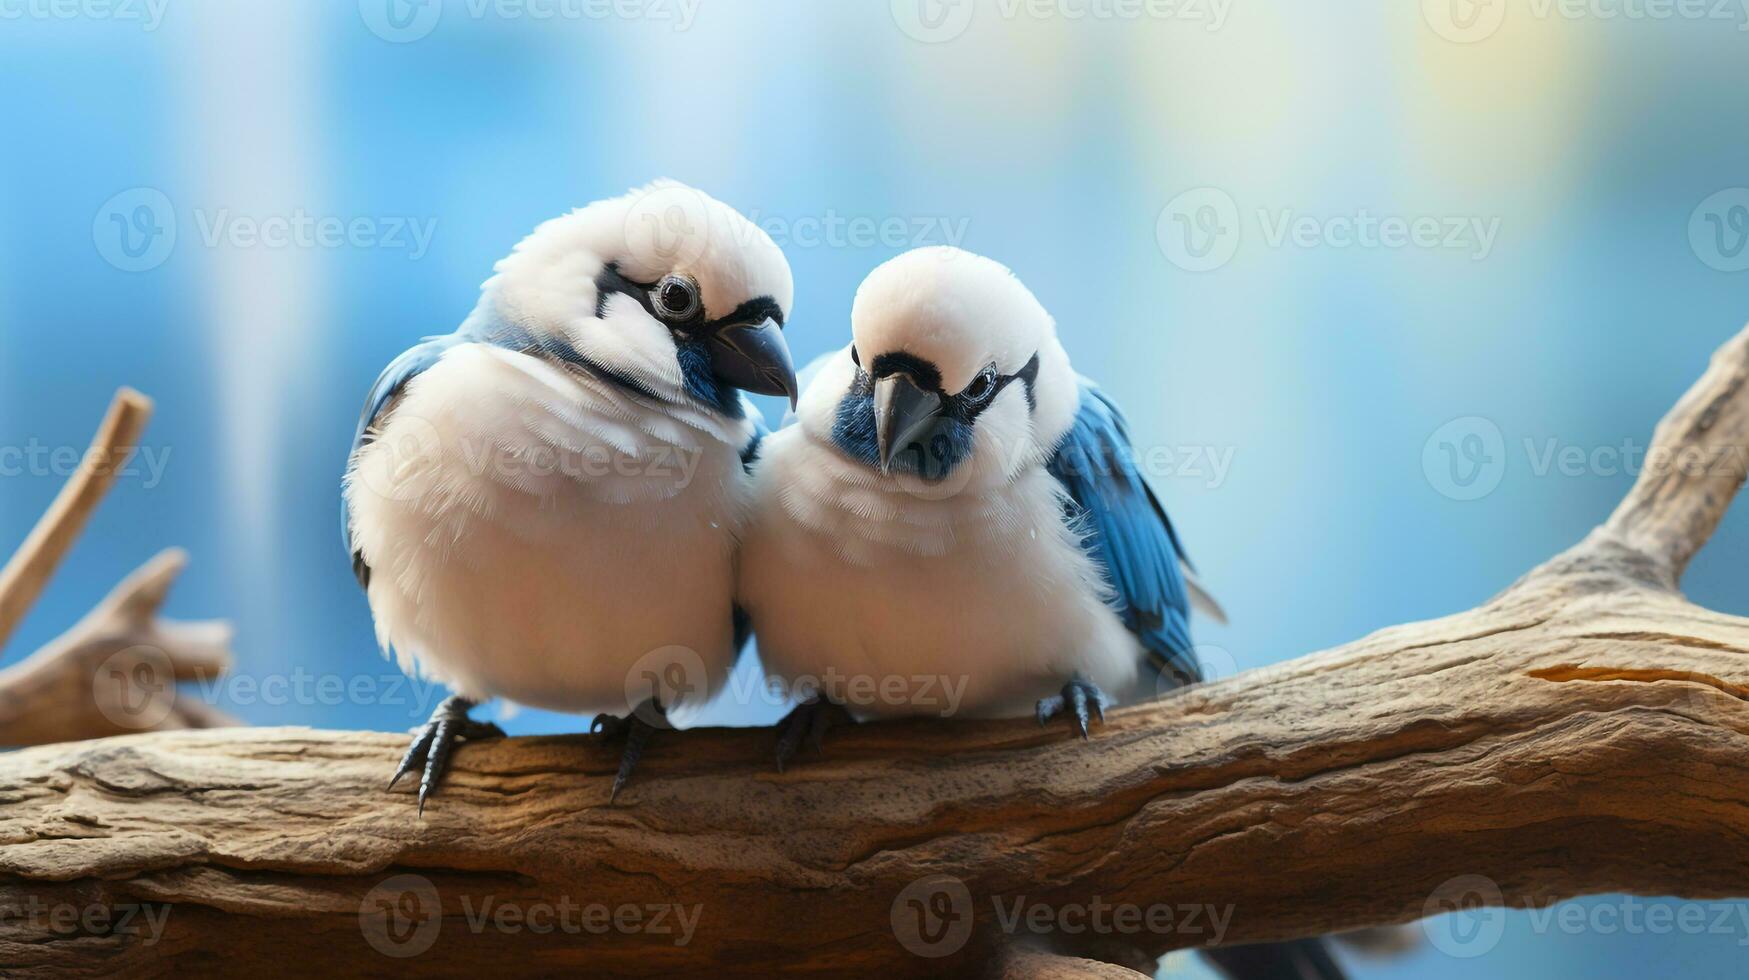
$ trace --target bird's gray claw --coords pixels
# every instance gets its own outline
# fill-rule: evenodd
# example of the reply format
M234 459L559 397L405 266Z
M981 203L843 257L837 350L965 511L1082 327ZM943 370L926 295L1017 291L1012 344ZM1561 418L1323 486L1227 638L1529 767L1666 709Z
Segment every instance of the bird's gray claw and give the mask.
M605 714L596 716L590 731L608 741L624 739L626 743L615 779L610 790L610 803L616 802L618 795L628 782L642 755L651 735L659 727L668 727L664 707L652 699L624 718ZM654 724L644 718L647 713L656 720Z
M610 791L610 804L616 801L619 794L628 782L642 755L654 727L633 718L626 736L626 743L618 770Z
M432 740L436 732L436 725L430 723L411 730L413 740L386 788L392 790L401 778L425 761Z
M1059 715L1067 714L1083 740L1089 739L1089 728L1092 717L1097 717L1102 725L1105 720L1104 712L1109 703L1107 696L1094 684L1076 677L1063 686L1061 694L1038 700L1036 712L1039 725L1044 726Z
M854 719L842 705L821 696L816 696L802 702L778 723L778 741L776 749L777 770L781 773L798 753L804 738L816 753L822 752L825 734L836 724L853 723Z
M412 730L413 739L389 784L390 790L405 776L416 769L422 770L418 796L419 811L422 816L426 802L435 792L447 770L456 742L463 740L503 737L505 733L497 724L472 721L467 715L476 702L453 695L440 704L426 724Z

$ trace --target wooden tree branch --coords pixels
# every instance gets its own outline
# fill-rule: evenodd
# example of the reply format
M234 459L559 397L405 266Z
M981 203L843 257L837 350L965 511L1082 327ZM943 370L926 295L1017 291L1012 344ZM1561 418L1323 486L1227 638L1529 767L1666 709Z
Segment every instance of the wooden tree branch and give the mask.
M210 680L224 673L232 663L230 624L221 621L179 622L160 619L157 612L188 559L184 552L173 548L162 553L119 584L109 596L66 633L15 666L0 671L0 746L27 746L149 731L230 726L238 723L228 715L198 699L177 696L176 683Z
M695 732L657 740L618 806L607 803L617 752L583 737L518 738L466 745L444 793L419 820L412 796L382 791L405 737L301 730L169 733L23 750L0 760L0 961L12 970L396 974L412 965L431 975L580 971L600 975L824 973L843 976L1046 975L1071 954L1112 961L1189 946L1274 940L1415 919L1481 880L1483 900L1519 906L1614 890L1705 899L1749 895L1749 619L1697 608L1674 590L1678 574L1712 531L1743 478L1740 448L1749 444L1749 332L1730 343L1658 430L1645 472L1609 523L1480 607L1445 619L1391 628L1337 649L1114 713L1090 744L1024 723L881 723L835 734L826 757L773 773L768 731ZM41 908L118 908L133 902L167 911L159 933L53 928ZM599 932L552 926L564 907L639 910ZM1139 930L1069 928L1117 907L1172 913ZM677 907L697 917L683 944L672 915L653 928L647 910ZM1695 452L1719 454L1710 468L1680 468Z
M1050 953L1025 944L1016 944L1002 953L997 980L1144 980L1148 975L1124 967L1089 959Z
M134 451L152 412L152 401L131 388L118 391L102 424L80 466L12 559L0 571L0 648L4 645L37 598Z
M1641 474L1634 487L1605 525L1607 531L1629 548L1651 558L1666 586L1674 590L1687 564L1712 535L1749 471L1749 397L1743 390L1749 379L1749 333L1746 329L1715 353L1709 372L1660 423Z
M188 559L180 550L164 552L129 577L72 629L23 661L0 672L0 746L34 745L143 731L236 724L232 718L204 703L174 696L176 682L212 678L229 667L231 628L224 622L177 623L158 619L157 612ZM125 387L116 394L99 430L77 470L0 574L0 647L4 644L36 600L135 450L154 409L150 398Z

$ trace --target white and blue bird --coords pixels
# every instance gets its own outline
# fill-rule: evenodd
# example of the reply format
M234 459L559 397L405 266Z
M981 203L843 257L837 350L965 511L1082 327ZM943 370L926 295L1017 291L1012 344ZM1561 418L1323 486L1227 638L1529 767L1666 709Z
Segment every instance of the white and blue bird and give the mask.
M1181 545L1160 503L1134 464L1124 419L1109 398L1074 372L1049 314L1005 266L955 248L910 251L875 269L858 291L852 313L853 343L822 364L801 398L794 423L765 440L755 474L756 510L742 552L741 603L755 619L761 658L773 677L792 688L819 688L819 706L841 707L857 718L929 713L898 692L902 682L965 681L953 710L963 716L1066 715L1081 736L1110 703L1142 699L1200 677L1187 626L1192 596ZM854 696L848 678L874 678L888 694ZM779 763L794 749L801 725L787 723ZM820 724L815 705L802 705L807 725Z
M1066 717L1081 737L1109 704L1150 698L1202 678L1187 624L1193 604L1220 621L1225 615L1189 573L1178 535L1135 462L1125 419L1109 397L1073 371L1050 314L1004 265L957 249L942 247L907 252L873 271L857 292L852 312L853 344L812 368L793 423L764 440L754 474L756 507L742 548L739 600L756 625L760 659L777 684L808 698L779 726L779 767L809 738L816 747L835 714L861 719L915 715ZM1340 979L1342 971L1321 939L1205 951L1229 977Z
M600 713L595 729L627 739L613 794L621 789L653 727L677 698L707 698L733 664L748 630L733 602L734 560L750 501L746 468L765 429L745 392L796 397L796 378L781 330L791 309L793 285L788 262L769 236L727 205L678 183L660 182L543 223L496 266L472 312L454 333L427 339L396 359L374 384L359 422L344 487L346 543L374 616L379 643L409 672L446 684L453 692L416 735L394 779L421 767L420 806L440 783L455 740L501 733L467 717L473 706L492 697L559 712ZM652 679L651 712L626 702L640 675Z

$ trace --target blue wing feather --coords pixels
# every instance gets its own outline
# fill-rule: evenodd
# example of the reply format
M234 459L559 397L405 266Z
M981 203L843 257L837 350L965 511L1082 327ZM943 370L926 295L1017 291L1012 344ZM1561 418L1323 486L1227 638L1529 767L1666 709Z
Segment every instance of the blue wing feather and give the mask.
M1047 467L1068 494L1067 514L1084 532L1083 547L1104 572L1112 589L1111 606L1148 651L1153 668L1185 684L1200 679L1202 673L1192 648L1188 626L1189 600L1181 564L1183 553L1177 534L1159 501L1136 466L1125 419L1119 409L1091 383L1081 381L1078 415Z
M349 470L359 450L370 440L372 431L389 405L415 377L430 369L452 348L473 339L460 332L448 335L429 338L399 356L381 373L370 392L358 421L348 458ZM343 542L352 559L354 571L362 587L368 588L370 570L359 551L352 545L350 509L342 497L341 524Z

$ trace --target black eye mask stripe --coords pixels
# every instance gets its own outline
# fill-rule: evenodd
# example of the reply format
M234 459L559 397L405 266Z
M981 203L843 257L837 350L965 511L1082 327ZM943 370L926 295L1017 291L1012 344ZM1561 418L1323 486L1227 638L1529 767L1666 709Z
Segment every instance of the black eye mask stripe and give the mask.
M1012 374L999 375L995 378L993 389L982 401L973 401L963 392L946 400L965 422L973 421L994 402L1003 390L1018 379L1023 383L1030 411L1036 409L1036 400L1033 387L1039 369L1038 358L1036 352L1021 370Z
M1040 366L1038 354L1036 352L1024 367L1018 373L1006 377L1002 382L1003 386L1018 378L1023 384L1030 411L1036 411L1037 405L1035 386Z
M608 263L594 279L598 294L595 315L598 319L605 316L607 304L610 296L617 294L632 297L652 318L657 316L650 294L655 287L655 283L645 284L629 279L620 272L616 263Z
M1007 386L1017 380L1022 381L1030 409L1036 409L1036 394L1034 388L1040 367L1039 356L1036 352L1020 370L1012 374L996 376L994 389L982 403L975 403L962 392L956 395L950 395L942 389L941 373L933 363L907 352L899 351L879 355L865 368L858 363L858 377L865 375L872 381L899 372L908 373L919 387L937 393L959 417L968 420L974 418ZM853 347L853 360L860 360Z
M941 392L941 373L933 363L907 352L900 351L878 355L868 369L875 379L883 378L895 373L903 372L909 374L917 385L924 390L934 391L946 397L945 392Z
M702 323L705 311L701 307L697 315L684 322L676 322L663 317L655 308L652 294L659 283L644 283L631 279L620 272L616 263L608 263L595 279L598 295L596 310L597 319L605 315L608 298L615 294L625 295L634 299L650 316L671 327L691 328L703 332L712 332L725 326L760 323L769 317L781 327L785 325L785 314L774 298L762 296L746 301L728 314L715 320Z
M707 325L708 329L716 329L726 325L757 324L769 318L781 327L785 325L785 317L781 308L774 299L762 296L743 303L729 314Z
M1030 411L1036 411L1035 383L1041 366L1036 352L1017 373L996 376L991 392L981 401L975 402L964 394L950 396L941 391L939 370L926 360L903 352L878 356L869 371L858 365L849 387L836 409L831 439L848 456L872 468L879 466L873 404L874 387L878 377L904 370L922 387L927 378L927 388L942 397L942 427L925 447L912 446L893 457L894 469L931 480L942 479L970 453L972 426L979 415L994 402L1003 389L1018 380L1023 386Z
M719 383L714 374L711 354L704 341L705 335L730 326L762 323L768 317L782 326L784 317L781 307L770 297L757 297L742 304L727 316L706 322L703 306L686 321L676 321L663 316L656 308L654 294L660 283L641 283L623 274L616 263L607 263L593 280L598 292L595 314L598 319L606 315L608 302L614 294L631 297L650 316L673 332L686 393L693 399L711 406L730 418L742 418L743 408L738 392ZM593 370L605 380L647 396L656 397L648 386L577 355L575 362Z

